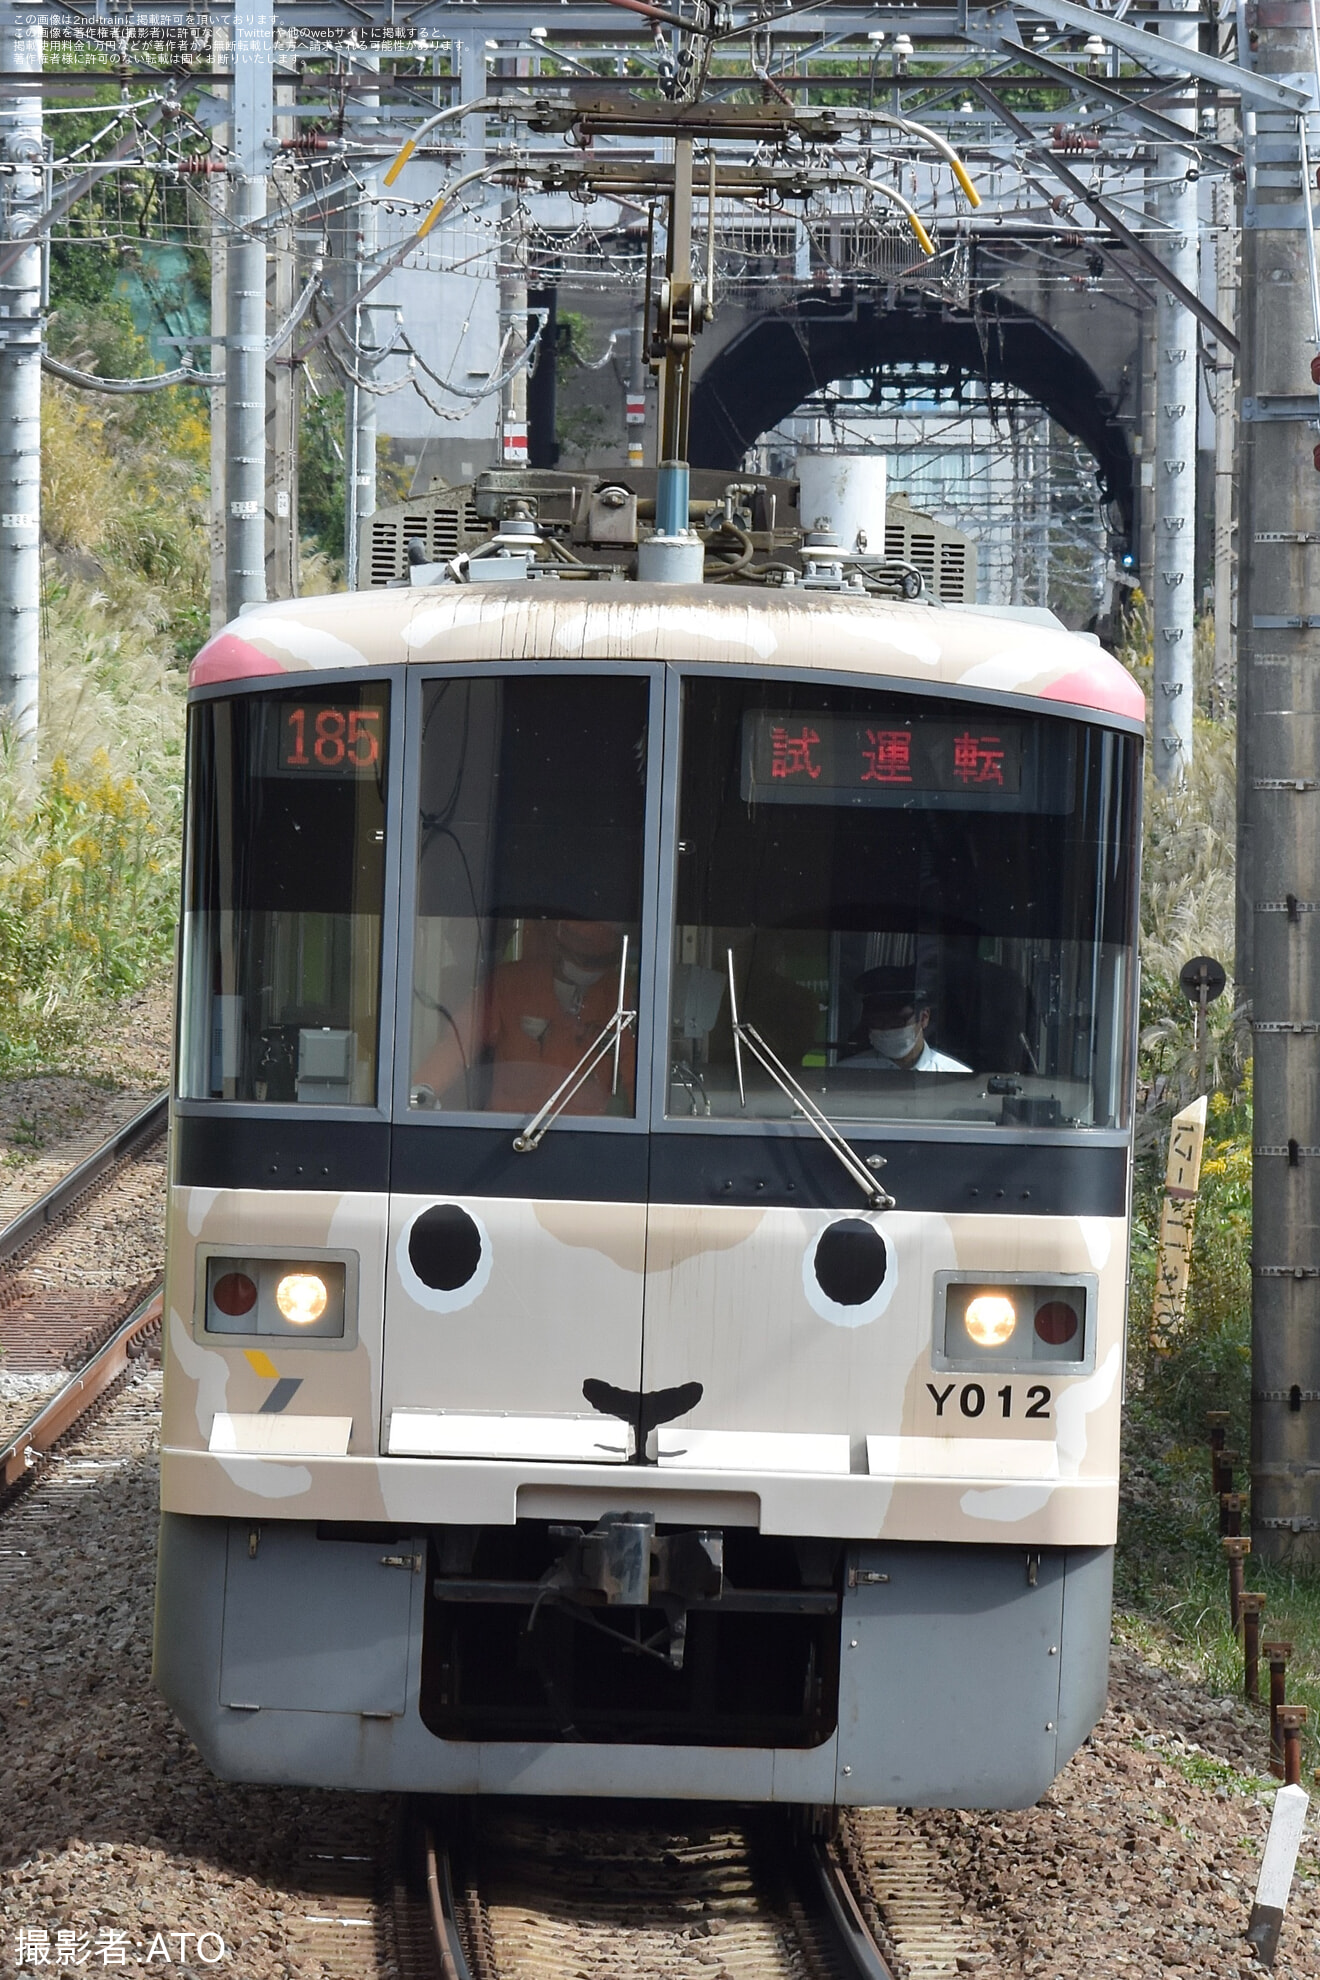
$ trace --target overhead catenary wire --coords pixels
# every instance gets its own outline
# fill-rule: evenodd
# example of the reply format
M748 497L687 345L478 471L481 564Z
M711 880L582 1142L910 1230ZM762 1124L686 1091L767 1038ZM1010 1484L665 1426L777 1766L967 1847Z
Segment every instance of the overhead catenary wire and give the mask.
M505 371L498 370L512 336L512 327L506 331L496 356L495 364L484 384L477 388L464 387L441 377L423 360L412 345L407 345L419 369L439 388L461 398L473 401L482 400L501 390L534 362L549 316L548 309L527 312L537 317L537 326L522 350Z
M181 385L213 387L224 383L223 375L199 371L185 363L169 371L135 378L109 378L71 366L43 351L41 363L44 371L66 383L81 389L116 395L147 393Z
M295 354L296 361L302 362L344 322L352 316L363 300L371 293L412 254L452 205L459 192L471 184L489 181L506 167L500 163L480 167L461 175L440 193L417 229L391 251L371 276L354 291L334 314Z
M43 351L42 366L49 374L77 388L117 395L145 393L182 385L215 387L224 384L224 374L201 371L187 362L164 372L136 377L107 377L75 367ZM266 357L268 361L277 355L305 315L322 283L321 271L313 272L285 321L267 342Z
M958 240L951 249L939 236L952 206L956 212L959 198L941 169L925 154L929 149L952 164L957 155L939 132L911 117L871 108L865 116L833 105L839 129L852 132L843 146L834 139L821 148L803 146L800 155L804 163L816 165L812 177L824 167L831 186L844 196L833 200L825 189L813 193L804 212L801 253L808 254L818 278L826 270L831 281L838 280L857 286L890 282L909 285L912 289L955 299L968 280L966 265L958 263ZM493 251L503 264L507 257L515 266L528 266L538 259L529 242L538 237L559 253L567 239L580 242L576 252L580 261L593 261L586 278L603 291L636 277L636 260L619 251L603 222L597 221L601 233L584 224L576 236L566 236L562 226L545 226L537 236L530 224L521 228L512 244L500 239L492 249L485 246L486 224L469 216L480 211L480 200L456 209L461 241L448 240L434 253L418 254L413 265L447 275ZM305 153L291 149L280 162L279 212L273 211L269 220L240 229L231 217L220 214L220 227L233 239L241 233L250 238L287 222L295 212L312 220L312 232L294 234L300 256L305 252L305 243L314 238L314 228L330 206L358 196L361 188L354 166L360 170L360 156L376 155L374 147L356 147L350 134L348 141L335 144L336 159L321 155L322 170L335 182L332 187L321 186L294 199L289 193L309 184L303 168L314 163L309 145ZM514 94L506 88L498 95L474 96L466 103L451 103L443 110L429 115L430 106L414 86L406 110L381 113L381 142L385 148L410 118L425 117L394 162L385 182L390 183L409 156L413 156L426 131L468 118L479 119L484 113L497 114L508 121L513 142L512 124L525 120L539 83L522 84ZM405 390L407 381L399 378L379 383L386 352L361 348L352 341L348 319L336 324L332 318L329 338L324 337L325 324L318 324L311 343L304 341L299 351L288 354L297 329L306 318L311 299L304 294L301 307L285 326L278 342L273 340L269 351L285 350L287 363L296 367L318 348L324 347L327 360L335 365L338 376L350 376L370 391L373 377L381 393ZM1102 219L1093 208L1089 214L1079 207L1077 226L1070 206L1052 205L1072 233L1099 236L1096 244L1118 274L1124 272L1125 258L1102 238L1108 230L1106 223L1115 209L1120 217L1129 211L1131 174L1143 171L1139 160L1113 157L1107 142L1105 156L1071 160L1077 171L1083 175L1094 195L1103 194L1111 209ZM197 371L187 361L170 370L139 379L102 379L93 372L80 372L78 367L56 360L47 368L81 390L134 393L165 389L172 385L210 385L219 381L209 372ZM506 373L507 344L502 343L487 383L474 386L440 374L447 368L438 358L433 344L426 345L435 368L421 369L414 351L410 368L418 391L427 379L440 399L452 398L470 405L488 397L526 365L530 355ZM176 79L161 77L163 92L161 99L145 98L88 117L100 127L90 146L109 142L110 135L126 116L136 120L145 108L159 100L176 136L187 123L186 112L180 117L179 84ZM474 177L493 177L507 183L521 184L540 194L554 190L548 178L541 177L542 163L549 153L505 153L499 164L490 164ZM470 178L465 176L446 188L428 209L419 201L401 201L399 211L416 210L423 224L394 252L393 267L430 234ZM145 129L130 140L140 149L141 163L131 154L117 163L102 159L99 170L132 172L161 169L170 174L172 145L147 144ZM1019 143L1012 158L998 161L996 177L1030 169L1036 144L1048 144L1047 127L1037 122L1033 113L1022 113L1030 119L1029 135L1036 142L1030 148ZM852 131L875 137L863 178L847 177L836 171L829 177L828 164L853 163ZM749 247L740 250L746 273L723 277L729 281L746 281L750 284L787 280L782 266L763 272L753 266L760 250ZM1079 281L1061 256L1054 255L1049 247L1040 247L1043 287ZM827 211L849 213L848 187L864 185L864 193L852 201L851 231L839 246L839 227L827 238L823 216L813 230L813 219ZM673 19L665 23L699 44L707 34L706 21L714 22L716 16L699 8L700 20ZM1104 123L1106 109L1074 99L1066 114L1080 122ZM367 262L368 278L350 301L356 307L392 270ZM981 288L986 286L985 273L995 249L993 238L987 234L978 236L985 244L971 279ZM900 213L904 222L927 229L922 247L923 261L919 261L906 239L901 237ZM426 165L457 148L459 131L452 129L424 155ZM614 360L613 337L602 356L589 359L575 356L574 362L585 369L603 370ZM1131 214L1133 235L1158 245L1158 235L1147 219ZM98 209L108 203L112 212L117 197L123 214L130 198L116 189L88 203ZM913 95L894 96L895 103L919 102L923 118L933 114L924 89ZM811 11L810 7L793 5L764 25L774 30L794 15ZM827 41L816 41L804 52L799 45L793 59L800 64L829 45ZM917 219L917 208L924 210L928 199L934 199L934 210L942 216L940 231L929 218ZM437 89L441 80L449 87L460 87L451 77L413 78L413 84ZM187 212L192 215L191 199L203 196L207 182L199 173L197 182L188 187ZM977 223L961 221L959 238L965 251L968 235L977 231ZM822 86L828 86L827 64L815 63L812 72ZM736 252L727 240L720 243L722 269ZM1002 194L997 183L994 189L995 219L1002 224ZM1123 301L1127 310L1141 305L1141 290L1133 277L1133 300ZM985 185L984 157L978 136L977 175ZM558 57L540 41L533 44L551 59L573 60L562 51ZM752 24L746 23L718 39L744 37ZM947 94L947 86L938 72L929 77L932 87ZM766 72L778 71L778 63L771 63L768 36L765 59L761 66ZM71 161L60 159L47 168L64 176ZM397 338L388 348L397 365L400 347ZM955 117L947 127L956 139L961 128ZM597 163L608 159L608 146L597 153ZM155 232L160 215L154 212L150 221ZM894 217L880 210L882 205L894 208ZM975 200L969 184L958 186ZM667 46L674 48L674 36L665 36ZM79 158L86 147L80 146L71 156ZM1000 72L992 65L985 73L992 76ZM526 143L526 135L520 129L517 141ZM1047 211L1052 204L1041 188ZM1037 156L1034 161L1038 170L1045 162ZM349 66L361 67L350 54ZM1088 87L1084 79L1079 78L1079 90ZM882 183L893 172L894 184ZM665 12L662 6L650 10L653 14ZM732 236L732 224L726 219L724 223ZM1186 147L1190 154L1194 149L1194 139ZM1043 215L1039 225L1050 225ZM605 199L622 195L600 194ZM988 218L983 225L988 229L992 223ZM116 237L112 225L108 237ZM883 75L878 84L885 89ZM1012 179L1007 177L1011 196ZM287 166L290 176L282 177ZM959 87L968 86L959 78ZM855 167L862 170L860 158ZM1008 266L1002 259L997 266ZM959 62L961 55L949 59Z

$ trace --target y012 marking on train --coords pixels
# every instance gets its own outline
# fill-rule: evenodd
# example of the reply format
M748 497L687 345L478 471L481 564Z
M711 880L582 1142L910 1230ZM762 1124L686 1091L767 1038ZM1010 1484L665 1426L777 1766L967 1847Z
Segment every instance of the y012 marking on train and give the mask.
M1048 1385L1036 1383L1028 1386L1022 1399L1018 1384L1010 1382L988 1391L982 1383L973 1381L961 1384L951 1383L941 1390L929 1381L926 1386L935 1405L937 1417L944 1418L946 1406L957 1391L956 1410L964 1417L974 1420L986 1414L993 1415L996 1402L1002 1418L1007 1419L1020 1414L1027 1420L1049 1420L1052 1391Z

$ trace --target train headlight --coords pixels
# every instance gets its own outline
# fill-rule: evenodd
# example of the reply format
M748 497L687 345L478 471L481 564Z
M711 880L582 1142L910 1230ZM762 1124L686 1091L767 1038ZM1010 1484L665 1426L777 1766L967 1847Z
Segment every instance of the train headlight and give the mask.
M311 1272L288 1272L278 1280L275 1290L275 1303L283 1317L293 1325L306 1326L319 1320L325 1312L328 1301L328 1289L323 1278Z
M357 1260L351 1254L336 1258L284 1256L211 1254L205 1258L203 1330L207 1333L247 1337L277 1337L348 1344L356 1332Z
M1008 1374L1050 1370L1077 1375L1091 1370L1095 1361L1098 1278L1093 1274L948 1271L935 1272L931 1362L935 1368Z
M1017 1311L1012 1299L1003 1293L979 1293L968 1302L964 1317L964 1326L969 1337L978 1347L989 1348L1000 1347L1010 1340L1017 1326Z

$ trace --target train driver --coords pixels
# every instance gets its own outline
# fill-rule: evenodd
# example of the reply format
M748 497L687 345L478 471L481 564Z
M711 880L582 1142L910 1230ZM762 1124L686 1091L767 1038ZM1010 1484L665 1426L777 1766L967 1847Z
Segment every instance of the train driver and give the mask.
M854 989L861 995L863 1008L859 1031L865 1034L868 1046L842 1061L849 1069L862 1068L908 1072L968 1072L973 1069L931 1045L926 1036L932 1017L932 996L910 971L881 966L865 972L854 981Z
M582 1058L614 1014L618 1001L623 929L614 923L561 919L547 925L548 940L539 939L536 923L527 928L526 954L496 966L466 1012L445 1029L414 1075L413 1105L531 1114L540 1108ZM569 1114L631 1113L635 1071L635 1034L625 1031L620 1052L618 1095L612 1095L613 1053L609 1053L566 1106ZM480 1070L489 1067L489 1093L480 1098Z

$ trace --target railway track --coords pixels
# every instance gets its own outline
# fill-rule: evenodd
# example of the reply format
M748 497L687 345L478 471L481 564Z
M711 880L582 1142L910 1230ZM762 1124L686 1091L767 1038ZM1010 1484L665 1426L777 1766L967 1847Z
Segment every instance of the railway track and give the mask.
M914 1821L898 1811L717 1810L690 1805L492 1801L437 1803L404 1800L392 1836L374 1818L328 1828L300 1852L297 1897L284 1900L293 1963L334 1980L711 1980L941 1980L994 1965L988 1946L966 1918L964 1900Z
M458 1825L450 1812L443 1827L424 1826L421 1858L439 1980L652 1980L870 1980L908 1980L908 1972L866 1890L858 1888L845 1851L800 1811L726 1815L684 1807L599 1805L590 1812L481 1804Z
M89 1197L105 1187L123 1167L164 1135L167 1125L168 1095L162 1093L149 1100L136 1114L0 1230L0 1271L11 1271L76 1212Z
M167 1096L157 1096L0 1231L0 1338L6 1372L27 1376L46 1389L23 1422L0 1441L0 1508L30 1483L51 1456L95 1410L120 1390L161 1323L160 1275L156 1271L144 1278L131 1271L126 1285L49 1285L41 1281L59 1273L28 1276L22 1270L68 1233L92 1203L151 1148L166 1131Z
M151 1335L159 1329L162 1309L162 1292L157 1288L149 1293L81 1363L50 1399L44 1402L18 1431L0 1445L0 1510L14 1493L31 1480L41 1464L98 1407L119 1391Z

